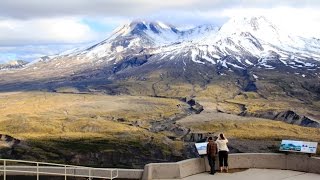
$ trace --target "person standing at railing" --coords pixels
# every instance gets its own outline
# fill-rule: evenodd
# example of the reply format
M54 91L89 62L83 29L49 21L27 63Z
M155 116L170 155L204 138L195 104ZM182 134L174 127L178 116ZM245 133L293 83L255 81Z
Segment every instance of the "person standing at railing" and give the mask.
M225 138L224 134L221 133L219 136L219 139L217 140L216 141L218 147L219 159L220 172L223 172L223 170L227 170L225 171L228 172L228 154L229 150L227 145L228 141L227 138Z
M215 170L215 158L217 154L218 149L217 148L217 144L213 141L216 141L217 139L216 135L214 138L214 139L211 137L208 138L209 143L207 145L207 152L208 160L211 170L210 169L210 174L214 175L216 171Z

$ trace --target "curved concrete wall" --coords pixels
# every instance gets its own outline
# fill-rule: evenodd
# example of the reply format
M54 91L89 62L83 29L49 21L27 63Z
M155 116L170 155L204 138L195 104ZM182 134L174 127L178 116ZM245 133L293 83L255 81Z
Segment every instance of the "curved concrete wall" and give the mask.
M309 157L305 154L301 155L291 154L287 155L283 154L271 153L243 153L239 154L229 154L229 169L244 168L276 169L291 170L314 173L320 174L320 157ZM142 179L146 180L153 179L178 179L182 178L207 171L209 171L210 168L206 157L200 158L191 159L174 163L154 163L146 165L144 171ZM216 169L218 169L218 158L216 158Z

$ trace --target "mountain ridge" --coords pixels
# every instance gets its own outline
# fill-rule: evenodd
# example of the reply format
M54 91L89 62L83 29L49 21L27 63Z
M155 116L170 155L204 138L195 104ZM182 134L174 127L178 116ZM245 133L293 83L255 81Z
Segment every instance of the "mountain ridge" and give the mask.
M25 67L29 62L21 60L10 60L12 61L8 61L7 63L0 64L0 70L13 70Z
M311 39L281 35L279 30L268 20L264 17L254 17L250 18L236 18L230 20L219 28L212 25L200 26L183 31L179 31L175 27L161 23L148 22L142 21L134 21L121 27L123 27L114 31L110 37L103 41L82 51L76 52L79 54L87 54L86 58L92 59L96 58L111 57L116 53L126 52L128 49L130 53L137 53L143 50L160 47L166 51L171 49L184 48L192 46L210 46L211 56L218 55L225 56L231 53L246 54L260 58L270 51L281 52L277 53L288 59L290 53L293 53L301 59L312 58L316 60L320 60L320 53L316 50L320 48L320 42L315 39ZM175 47L176 43L180 47ZM270 43L265 41L269 39ZM192 55L194 60L195 55ZM186 45L181 46L180 44Z
M301 59L308 59L312 58L316 60L320 60L320 54L318 50L320 47L320 40L313 38L292 37L290 34L280 35L282 32L266 18L262 16L256 17L240 17L232 18L220 27L212 25L203 25L185 30L179 30L173 26L157 21L133 21L124 25L120 26L114 30L108 38L94 45L63 52L56 56L53 56L49 59L56 59L66 57L86 55L82 58L93 59L106 58L113 59L115 54L124 53L124 54L137 53L147 49L160 48L166 50L196 46L207 46L211 49L202 53L221 58L229 54L239 53L238 55L248 54L258 58L262 57L270 51L279 52L278 54L284 58L289 59L289 54L293 53ZM247 64L245 59L241 64ZM207 56L203 57L212 62ZM174 47L177 43L180 47ZM197 51L202 51L198 47ZM191 55L194 59L195 55Z

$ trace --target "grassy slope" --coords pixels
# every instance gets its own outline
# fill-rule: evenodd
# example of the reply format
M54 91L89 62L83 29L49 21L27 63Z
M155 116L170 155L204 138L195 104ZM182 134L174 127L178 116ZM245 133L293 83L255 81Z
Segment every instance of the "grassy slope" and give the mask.
M63 134L74 134L75 137L78 133L84 136L94 133L101 134L113 134L116 132L137 131L136 128L117 123L117 120L128 122L138 120L142 122L166 118L183 112L175 106L180 103L178 100L170 99L145 97L123 96L115 96L76 94L63 94L35 92L33 93L23 93L5 96L0 96L0 120L2 125L0 129L3 133L12 134L20 138L28 137L47 136L63 136Z
M246 139L261 140L266 139L273 140L292 139L296 139L312 141L316 141L320 142L320 129L316 128L311 128L303 127L295 125L288 124L278 121L274 121L262 119L253 119L255 120L245 121L230 120L226 121L215 121L210 123L196 124L190 126L194 131L217 132L223 132L234 138Z
M147 130L150 120L159 120L179 114L184 112L175 105L181 102L174 99L126 96L115 96L76 94L65 94L34 92L27 93L7 94L0 94L0 132L22 140L26 146L22 146L15 149L18 158L37 160L46 160L60 162L64 162L64 159L75 155L75 153L103 153L107 154L121 149L122 153L130 155L137 153L137 156L150 156L151 151L155 149L161 149L163 158L182 149L182 142L165 142L165 135L152 133ZM132 126L137 120L142 127Z

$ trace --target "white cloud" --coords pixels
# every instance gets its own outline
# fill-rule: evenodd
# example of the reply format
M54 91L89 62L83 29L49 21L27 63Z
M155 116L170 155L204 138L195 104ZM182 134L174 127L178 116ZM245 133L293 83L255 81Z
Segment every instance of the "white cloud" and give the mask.
M281 7L277 7L275 8L230 8L222 9L214 11L213 10L207 11L176 11L172 12L168 11L164 13L156 15L150 16L147 18L154 20L160 19L178 26L187 27L191 27L195 25L208 24L214 24L220 26L224 24L230 18L244 16L248 17L253 16L264 16L268 18L273 23L278 27L288 33L293 34L299 35L305 37L313 37L320 38L320 9L314 8L303 8Z
M55 45L33 45L13 46L0 46L0 63L4 63L11 60L22 60L31 61L43 56L54 55L56 55L66 50L75 48L80 47L85 45L88 46L88 44L59 44Z
M320 38L320 0L314 0L236 0L163 0L159 1L147 0L47 0L30 0L26 1L16 0L1 0L0 11L0 61L6 58L30 59L43 55L49 55L57 53L67 49L69 44L73 44L103 40L111 31L119 25L134 19L158 20L170 23L179 27L190 27L195 25L208 24L222 25L227 20L231 17L238 16L252 16L263 15L272 20L275 24L289 32L305 36ZM102 27L94 27L96 22L105 25ZM91 22L83 22L84 18Z
M233 17L246 16L257 16L261 15L266 17L271 20L271 22L281 29L289 33L300 35L304 37L315 37L320 38L320 9L310 8L303 8L281 7L266 9L258 8L248 8L228 9L224 10L221 14L223 16Z
M0 46L17 45L40 44L68 43L79 43L91 41L98 37L97 33L92 30L88 25L82 23L80 18L65 18L61 17L59 18L48 18L25 20L18 20L14 19L0 20Z
M160 0L85 0L11 0L1 0L0 12L0 16L25 19L37 17L69 16L87 15L90 16L143 16L158 12L169 10L194 11L198 10L201 11L206 11L211 10L215 11L226 8L238 8L236 7L251 8L255 7L260 8L272 8L280 6L295 7L320 7L320 0Z

